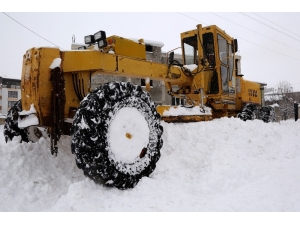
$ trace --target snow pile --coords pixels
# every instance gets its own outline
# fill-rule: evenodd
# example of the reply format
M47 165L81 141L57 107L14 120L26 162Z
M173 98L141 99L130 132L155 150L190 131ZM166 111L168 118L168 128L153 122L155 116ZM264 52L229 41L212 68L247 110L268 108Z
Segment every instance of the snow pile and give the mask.
M153 46L162 48L164 45L164 43L159 41L150 40L144 39L142 39L144 42L144 44ZM139 43L139 40L141 39L134 38L129 38L129 39L138 43Z
M31 104L30 109L31 110L24 110L20 112L19 113L20 116L30 115L31 114L35 114L37 112L34 106L34 104Z
M30 110L26 111L26 110L21 111L23 112L19 112L19 115L22 116L18 118L18 126L21 128L27 127L35 125L38 125L39 123L37 116L33 114L35 114L37 112L34 106L34 104L31 104Z
M55 58L49 68L52 69L56 69L54 68L58 67L60 68L61 62L61 58Z
M148 177L144 177L134 189L122 190L102 186L85 177L80 169L75 165L75 157L70 153L70 136L63 136L58 144L59 151L57 157L51 155L49 139L41 138L38 143L19 143L20 139L16 138L11 142L6 144L1 133L0 138L0 211L9 211L114 211L155 211L175 212L232 211L238 212L245 211L263 212L278 211L300 211L300 145L299 138L300 122L291 120L267 124L257 120L244 122L235 118L223 118L207 122L171 124L162 122L164 130L163 138L164 142L161 152L161 157L154 172ZM0 132L3 133L3 125L0 125Z

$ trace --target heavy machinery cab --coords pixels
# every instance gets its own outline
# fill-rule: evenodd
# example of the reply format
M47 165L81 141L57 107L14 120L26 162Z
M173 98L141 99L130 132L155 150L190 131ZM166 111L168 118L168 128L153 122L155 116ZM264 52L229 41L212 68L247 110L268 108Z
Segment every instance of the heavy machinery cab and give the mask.
M187 65L192 64L198 65L198 73L204 71L206 77L204 84L205 94L234 94L235 90L232 88L234 83L232 83L233 78L235 77L234 54L237 50L237 41L228 35L222 30L215 25L202 28L199 24L196 30L181 33L183 62Z
M241 59L236 59L235 53L237 52L238 48L237 40L229 36L225 31L214 25L205 27L197 24L197 29L181 33L181 39L183 63L185 65L195 64L198 66L197 71L193 71L194 80L191 85L191 93L197 93L197 90L203 90L203 103L211 107L216 111L221 110L227 113L231 111L232 114L241 109L244 104L250 102L258 104L261 104L261 98L259 97L248 96L247 84L251 85L251 90L256 90L253 92L260 92L260 86L258 83L254 82L243 81L242 77L238 75L237 61ZM237 88L237 81L244 84Z

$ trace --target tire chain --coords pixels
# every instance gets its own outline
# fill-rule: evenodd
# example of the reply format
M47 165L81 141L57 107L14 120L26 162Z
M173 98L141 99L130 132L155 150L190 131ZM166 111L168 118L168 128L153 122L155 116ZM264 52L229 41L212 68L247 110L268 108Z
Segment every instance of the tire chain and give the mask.
M5 118L4 131L5 141L7 142L12 140L14 136L21 136L21 143L22 141L26 142L29 142L28 134L28 130L29 129L25 128L22 129L18 127L18 113L22 111L22 109L21 100L18 100L11 108L8 112L6 119Z
M51 72L50 79L52 84L51 95L51 129L50 133L51 147L51 154L57 156L58 150L57 144L62 134L63 136L64 116L64 109L66 100L65 93L65 80L61 71L59 67L57 67L51 70Z
M163 144L162 136L163 128L160 124L160 116L156 111L155 103L151 102L150 94L143 91L140 86L134 85L130 83L121 82L117 82L107 83L93 90L81 103L75 115L71 130L72 141L71 146L72 153L76 156L76 163L78 167L83 170L84 175L92 179L97 183L101 183L111 187L113 186L119 189L133 188L143 176L148 176L153 172L160 157L160 150ZM133 163L124 163L115 159L110 150L107 135L109 124L118 110L124 107L134 107L143 114L148 124L152 129L149 139L149 144L146 149L142 151L138 158Z
M267 106L260 108L259 108L254 104L249 103L245 105L242 110L241 113L238 114L238 117L244 121L248 120L252 120L257 119L261 120L266 123L276 121L275 111L274 110L271 106Z
M257 113L258 109L256 105L250 103L249 105L249 103L245 105L241 111L242 112L238 114L238 117L244 121L248 120L252 120L256 118L257 118L256 111Z

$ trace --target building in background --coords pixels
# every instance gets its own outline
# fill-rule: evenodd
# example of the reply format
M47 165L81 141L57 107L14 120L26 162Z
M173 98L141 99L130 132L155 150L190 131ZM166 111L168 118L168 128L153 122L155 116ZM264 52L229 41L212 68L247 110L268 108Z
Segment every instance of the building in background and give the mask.
M0 114L5 115L7 115L7 113L12 106L20 99L21 99L21 90L20 88L21 84L21 80L17 79L12 79L8 78L0 77Z

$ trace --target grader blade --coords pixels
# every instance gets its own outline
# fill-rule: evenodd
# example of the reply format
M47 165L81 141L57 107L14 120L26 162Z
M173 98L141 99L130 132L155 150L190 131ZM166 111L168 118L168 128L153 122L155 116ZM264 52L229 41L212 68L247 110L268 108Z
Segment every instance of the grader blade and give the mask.
M189 122L193 122L208 121L212 120L212 116L210 108L206 107L201 107L197 106L190 108L191 107L179 106L167 106L165 105L163 106L160 105L156 107L157 111L161 116L161 119L166 122L171 123L176 123L185 122L185 123Z
M212 120L212 117L207 115L187 115L189 116L183 115L179 115L177 116L165 116L161 117L162 120L169 123L178 123L182 122L184 123L191 122L195 122L208 121Z

